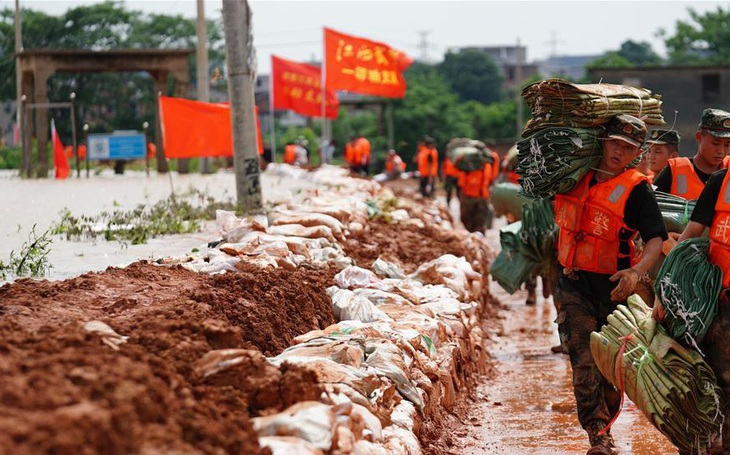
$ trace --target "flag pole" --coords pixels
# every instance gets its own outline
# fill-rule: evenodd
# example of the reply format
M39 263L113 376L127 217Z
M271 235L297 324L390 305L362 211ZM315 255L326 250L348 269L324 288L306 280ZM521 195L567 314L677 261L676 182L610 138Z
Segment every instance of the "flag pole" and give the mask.
M271 143L270 147L271 151L271 158L272 162L276 162L276 145L275 126L274 103L274 93L273 89L274 85L273 80L274 79L273 60L274 56L272 55L271 59L272 63L271 67L271 71L269 79L269 102L270 124L270 131Z
M326 32L324 27L323 29L323 51L322 62L320 68L321 82L320 86L321 96L321 107L322 123L321 127L320 150L324 147L326 120L326 56L327 58L326 49ZM320 162L322 159L322 154L320 154Z

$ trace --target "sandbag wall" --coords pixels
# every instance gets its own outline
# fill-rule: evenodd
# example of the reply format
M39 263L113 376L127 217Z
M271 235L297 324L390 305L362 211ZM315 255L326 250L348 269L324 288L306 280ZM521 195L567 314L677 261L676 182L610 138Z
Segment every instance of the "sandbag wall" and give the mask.
M420 205L398 198L375 182L347 176L346 171L330 166L308 173L282 164L266 171L274 174L310 180L316 187L293 196L289 201L271 207L266 217L240 219L227 212L219 212L217 220L223 240L204 255L188 257L181 261L185 267L202 272L223 273L243 261L263 267L286 268L336 266L340 271L335 277L335 285L328 289L338 323L319 331L313 331L297 337L291 347L267 361L277 368L288 363L311 367L324 390L319 400L300 402L277 414L252 419L261 445L270 448L274 454L422 454L418 439L419 423L424 417L433 418L454 406L459 393L466 390L487 365L479 316L485 301L487 260L493 255L483 236L453 229L448 212L436 204ZM447 254L421 265L413 273L405 273L397 263L379 259L363 268L355 266L342 247L349 234L366 230L370 219L380 219L395 224L447 230L477 254L473 261ZM236 366L237 358L247 355L246 350L209 351L201 365L200 377L217 376Z

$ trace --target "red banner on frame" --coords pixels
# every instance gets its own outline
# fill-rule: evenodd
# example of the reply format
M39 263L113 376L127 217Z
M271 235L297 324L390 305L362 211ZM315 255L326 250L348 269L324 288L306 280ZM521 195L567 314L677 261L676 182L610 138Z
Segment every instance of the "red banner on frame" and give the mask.
M273 108L278 109L288 109L303 115L311 117L322 117L322 109L321 70L318 66L295 62L272 56L272 74ZM335 90L325 90L325 117L332 119L337 118L339 109L339 101Z

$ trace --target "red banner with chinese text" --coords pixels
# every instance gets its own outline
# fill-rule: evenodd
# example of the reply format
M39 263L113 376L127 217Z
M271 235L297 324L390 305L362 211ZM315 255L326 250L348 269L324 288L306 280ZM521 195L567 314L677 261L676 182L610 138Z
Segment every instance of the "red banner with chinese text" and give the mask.
M278 109L289 109L303 115L311 117L322 117L321 71L319 67L312 65L295 62L272 56L272 74L273 108ZM339 109L339 101L335 90L325 90L325 116L332 119L337 118Z
M412 60L408 55L385 44L340 33L331 29L324 28L325 46L325 63L326 79L325 84L328 89L335 89L392 98L404 98L406 89L406 82L402 72L410 66Z
M191 100L160 96L160 113L165 157L170 158L221 157L233 156L232 131L229 103L208 103ZM258 155L263 152L263 146L258 114L258 108L255 108Z

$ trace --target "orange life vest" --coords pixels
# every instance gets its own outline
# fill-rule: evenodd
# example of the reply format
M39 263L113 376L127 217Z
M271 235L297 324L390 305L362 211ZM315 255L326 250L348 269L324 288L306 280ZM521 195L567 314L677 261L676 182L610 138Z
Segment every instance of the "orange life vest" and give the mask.
M285 146L284 153L283 162L287 164L293 165L295 163L296 159L296 146L292 144L289 144Z
M588 187L594 173L590 172L568 193L555 195L555 220L560 229L558 243L558 260L568 271L577 270L605 274L615 274L618 270L617 260L621 257L629 257L632 266L638 262L634 240L637 232L624 224L624 211L626 202L633 188L643 181L647 181L647 177L634 169L630 169L606 181ZM629 255L620 254L620 243L619 233L623 230L632 233L629 243Z
M516 184L519 184L518 178L521 176L514 171L507 171L506 176L508 182Z
M438 172L438 150L434 147L428 147L423 145L419 147L417 158L418 170L422 178L423 177L429 177L436 176Z
M730 170L723 180L715 206L715 211L712 223L709 232L710 243L709 254L709 261L721 268L723 275L723 288L730 288L730 187L727 185L730 180Z
M400 157L396 154L392 155L388 155L385 165L385 171L387 174L391 174L395 171L404 172L406 167L405 164Z
M491 181L492 181L496 180L499 174L500 169L499 168L500 159L498 153L494 151L491 151L491 155L494 161L494 163L492 166L492 172Z
M356 152L355 154L356 164L364 164L370 162L371 148L370 141L363 137L357 139L354 146Z
M449 177L458 177L459 175L459 171L448 157L446 157L443 162L443 168L444 176Z
M463 196L475 198L486 198L490 196L489 186L492 180L493 172L493 166L487 162L482 169L468 172L460 172L458 184L461 190Z
M704 188L705 184L699 178L695 171L691 160L686 157L680 157L678 158L672 158L668 160L668 165L671 169L672 179L670 193L690 200L694 200L698 199L700 194Z

